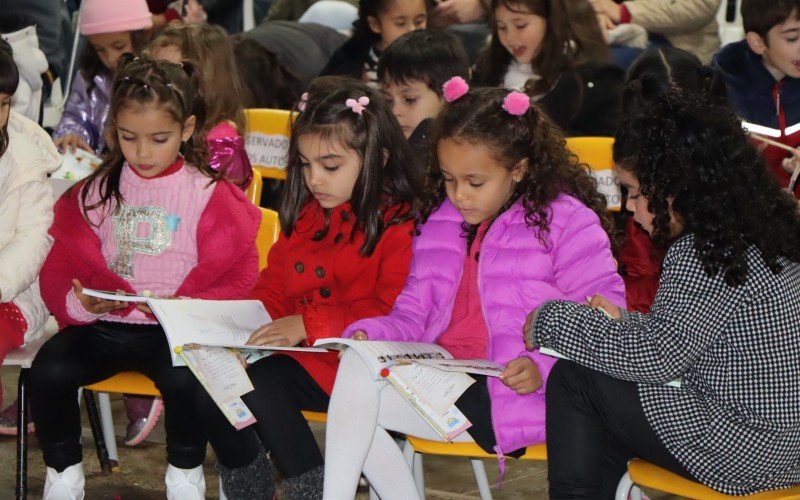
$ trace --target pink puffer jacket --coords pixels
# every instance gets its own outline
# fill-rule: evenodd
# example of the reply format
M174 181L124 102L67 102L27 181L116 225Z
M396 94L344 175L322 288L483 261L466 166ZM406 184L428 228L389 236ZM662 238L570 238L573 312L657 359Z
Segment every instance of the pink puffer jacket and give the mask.
M608 238L594 212L572 196L561 195L550 205L551 219L545 246L537 238L537 230L526 225L523 206L518 202L496 220L486 233L480 252L478 281L483 313L490 333L489 359L505 365L511 360L523 356L531 358L538 367L545 382L540 390L530 395L520 396L493 377L488 380L492 417L499 454L545 441L545 399L546 379L556 359L525 350L522 331L527 314L549 300L568 300L585 303L586 296L601 293L621 308L625 306L624 282L617 273ZM463 268L466 246L461 227L463 219L450 202L446 199L440 209L431 216L414 240L411 268L405 287L388 316L360 320L348 327L342 337L348 337L358 330L364 330L372 340L416 341L435 343L448 326Z

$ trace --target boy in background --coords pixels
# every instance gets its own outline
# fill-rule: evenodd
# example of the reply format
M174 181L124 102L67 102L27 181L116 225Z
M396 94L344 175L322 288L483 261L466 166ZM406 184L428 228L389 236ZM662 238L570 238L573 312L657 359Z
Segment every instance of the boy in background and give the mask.
M377 75L381 90L391 108L422 167L426 165L429 152L429 142L432 120L437 116L444 101L442 88L445 82L456 75L469 80L469 61L464 48L458 39L446 33L432 30L417 30L405 34L392 43L382 54L378 64Z
M746 37L743 41L727 45L714 57L714 64L723 71L731 104L743 120L743 126L750 131L795 148L800 144L800 57L800 0L743 0L741 8ZM787 186L795 163L789 158L786 150L773 146L767 146L763 152L770 169L783 187ZM796 185L794 191L796 197L800 196L800 185Z

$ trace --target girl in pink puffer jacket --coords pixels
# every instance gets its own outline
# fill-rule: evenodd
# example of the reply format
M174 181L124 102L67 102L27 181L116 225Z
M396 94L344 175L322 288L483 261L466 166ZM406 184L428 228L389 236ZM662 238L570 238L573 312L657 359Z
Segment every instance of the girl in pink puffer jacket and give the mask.
M469 91L462 79L453 79L444 86L447 103L437 121L436 151L428 170L428 190L420 217L419 234L413 242L413 259L406 285L388 316L361 320L348 327L343 337L380 340L431 342L443 346L457 358L487 358L507 367L500 378L476 377L477 381L455 403L473 424L468 431L456 437L455 441L474 441L488 452L498 454L502 471L504 455L521 456L526 446L545 441L545 396L547 376L555 360L524 348L522 331L527 313L538 305L557 298L579 302L596 293L608 294L616 305L625 305L624 284L616 269L607 232L611 226L603 198L586 168L567 152L561 133L524 94L494 88ZM325 499L353 498L362 470L381 498L419 498L410 470L387 430L438 440L438 435L388 383L377 382L357 353L345 351L332 394L327 425Z

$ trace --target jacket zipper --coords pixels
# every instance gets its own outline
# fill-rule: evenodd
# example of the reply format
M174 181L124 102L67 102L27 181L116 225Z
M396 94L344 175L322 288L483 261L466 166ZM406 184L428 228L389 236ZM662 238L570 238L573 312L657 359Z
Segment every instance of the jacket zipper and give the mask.
M497 456L499 473L497 481L497 490L501 489L502 483L506 470L505 457L502 448L500 447L496 429L495 419L494 404L489 392L490 412L490 420L495 443L493 450ZM482 316L488 334L488 358L492 359L491 355L493 346L491 330L488 323L485 309L483 299L482 275L481 271L482 267L482 259L478 259L477 264L479 301L480 301ZM493 221L484 234L480 246L482 252L483 249L483 243L489 235L494 226L494 222L508 212L507 210ZM487 377L487 392L489 389L488 385L489 381Z

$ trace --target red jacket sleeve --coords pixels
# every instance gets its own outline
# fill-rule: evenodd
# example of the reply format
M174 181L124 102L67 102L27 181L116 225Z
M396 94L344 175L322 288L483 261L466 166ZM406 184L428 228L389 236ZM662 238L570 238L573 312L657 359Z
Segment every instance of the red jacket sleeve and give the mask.
M382 236L379 245L372 257L378 260L378 278L374 286L373 293L362 299L351 303L333 306L316 304L310 304L304 307L303 318L307 336L307 344L312 346L317 339L331 337L340 337L347 326L360 319L386 315L392 308L397 297L403 289L408 274L410 261L413 224L409 222L387 228Z

